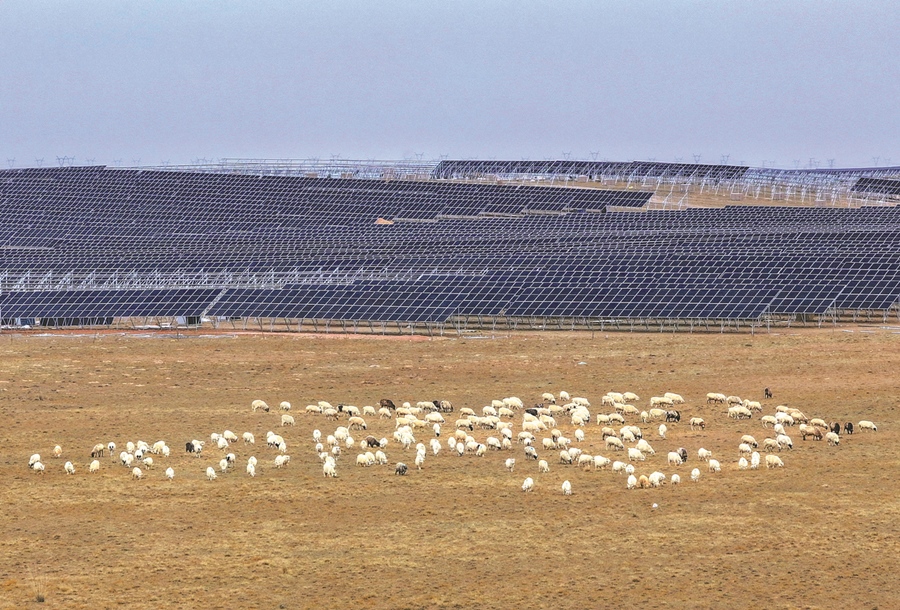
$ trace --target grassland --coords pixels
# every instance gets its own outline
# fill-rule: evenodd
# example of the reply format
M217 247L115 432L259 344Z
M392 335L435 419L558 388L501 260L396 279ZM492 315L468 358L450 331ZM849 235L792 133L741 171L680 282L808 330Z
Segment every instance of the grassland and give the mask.
M162 608L562 608L631 607L650 608L896 608L900 503L896 492L900 335L881 328L842 330L800 329L778 334L522 333L491 339L232 334L214 337L157 335L0 335L0 472L3 526L0 530L0 607L109 608L133 605ZM706 418L707 430L692 432L686 424L669 425L668 440L658 440L653 426L643 426L656 452L637 472L680 472L681 486L628 491L623 476L557 464L554 453L538 451L551 462L551 473L539 475L517 445L515 473L503 469L506 453L458 457L443 452L401 478L389 467L358 468L353 463L358 450L345 451L338 463L338 479L324 479L312 442L312 429L330 433L336 424L302 412L306 404L320 400L363 406L388 396L396 402L441 399L478 410L492 399L516 394L528 403L563 389L590 398L598 413L600 396L610 390L637 392L645 409L650 396L673 390L688 399L681 413ZM739 435L767 436L758 419L736 423L702 400L710 390L761 400L766 385L776 394L763 413L783 403L828 420L874 420L879 432L846 436L836 448L794 436L794 450L783 452L785 470L737 471ZM166 440L174 452L138 481L107 456L99 474L87 475L88 454L94 443ZM232 445L239 462L235 471L208 483L203 472L222 456L209 447L199 459L183 453L183 442L226 429L256 434L256 446ZM278 413L252 413L248 405L254 399L293 402L296 427L280 429ZM284 433L292 460L284 471L271 466L276 453L260 442L268 429ZM724 470L689 482L698 447L711 448ZM666 452L681 445L690 451L690 462L677 469L666 466ZM593 423L581 448L608 456ZM385 450L391 462L413 462L414 453L392 444ZM369 417L370 434L390 437L394 423ZM26 468L29 454L41 453L48 470L42 477ZM251 453L260 459L259 477L248 478L243 467ZM572 482L575 494L566 498L558 491L564 478ZM519 490L525 476L536 478L534 493ZM67 458L79 469L73 477L62 473ZM55 443L64 447L61 460L50 458ZM174 482L163 479L167 465L177 470ZM572 426L561 420L558 427L571 438Z

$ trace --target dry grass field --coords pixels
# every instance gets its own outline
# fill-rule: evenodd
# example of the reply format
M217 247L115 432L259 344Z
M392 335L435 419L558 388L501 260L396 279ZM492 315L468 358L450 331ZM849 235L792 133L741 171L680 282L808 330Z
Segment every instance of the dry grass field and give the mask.
M843 330L797 329L776 334L522 333L493 338L445 339L267 334L198 335L0 335L0 473L3 525L0 531L0 608L359 608L896 608L900 581L897 570L900 510L897 494L900 336L889 329L852 327ZM386 450L391 466L355 467L356 448L338 458L338 479L325 479L311 439L313 428L330 434L336 425L302 411L316 400L364 406L387 396L396 402L441 399L479 410L493 399L517 395L530 406L546 391L590 398L592 414L600 412L600 396L611 390L637 392L644 410L651 396L674 390L686 397L681 425L669 425L668 440L657 439L657 423L641 426L657 453L636 469L681 474L680 486L627 491L624 475L560 465L556 452L537 451L550 462L550 474L539 474L517 444L512 451L475 456L429 455L421 472L412 467L415 452L391 443ZM739 435L767 436L758 418L735 423L720 408L704 404L710 390L760 400L766 385L775 393L763 413L783 403L828 420L875 420L879 432L843 436L839 448L793 436L794 450L782 452L784 470L737 471ZM139 481L107 455L98 474L87 474L90 448L95 444L166 440L173 450ZM226 430L255 433L256 445L234 444L238 468L209 483L203 473L223 453L208 445L199 459L183 453L184 442ZM280 429L278 411L251 413L250 401L291 401L297 426ZM267 429L284 434L292 460L286 469L274 469L275 451L264 446ZM689 481L698 448L711 449L724 470ZM599 427L592 421L580 446L586 453L624 459L603 448ZM666 465L667 451L686 446L690 461L677 469ZM367 417L371 434L391 437L393 422ZM48 469L42 477L27 468L28 457L37 451ZM706 431L690 431L685 419L694 414L707 419ZM251 453L260 459L257 478L244 474ZM402 460L412 466L407 477L394 476L392 464ZM527 495L520 490L525 476L534 477L537 488ZM567 478L575 494L565 498L559 487ZM511 455L518 459L512 475L502 464ZM74 477L63 473L67 458L78 468ZM167 465L176 469L174 482L162 476ZM64 447L61 459L50 457L56 443ZM475 430L478 441L497 433ZM557 426L572 438L570 421ZM427 445L431 430L416 434ZM441 440L453 432L450 417Z

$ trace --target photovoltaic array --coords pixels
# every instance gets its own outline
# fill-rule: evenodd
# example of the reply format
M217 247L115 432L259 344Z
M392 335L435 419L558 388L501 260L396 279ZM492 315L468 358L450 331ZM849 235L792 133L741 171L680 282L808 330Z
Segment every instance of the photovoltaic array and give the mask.
M173 316L444 324L458 320L485 325L496 319L675 320L759 320L769 317L890 310L900 297L900 213L893 207L834 208L733 206L666 211L608 212L608 208L641 208L652 195L645 192L545 186L511 186L430 181L339 179L73 167L0 171L0 199L7 218L0 229L0 316L8 323L15 319L106 321L116 318Z

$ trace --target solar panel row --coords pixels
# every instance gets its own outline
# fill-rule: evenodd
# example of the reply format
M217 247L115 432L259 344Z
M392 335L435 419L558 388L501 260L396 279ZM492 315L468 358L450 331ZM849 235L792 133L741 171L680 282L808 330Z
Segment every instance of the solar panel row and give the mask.
M896 304L900 292L900 213L894 208L839 209L732 206L720 209L597 214L586 211L647 201L650 193L550 187L472 185L432 182L323 179L87 168L0 171L0 202L8 212L0 232L0 314L4 319L28 317L79 318L170 316L282 317L312 319L444 322L456 316L634 318L755 318L761 315L822 314L833 309L884 310ZM394 224L375 224L379 217Z

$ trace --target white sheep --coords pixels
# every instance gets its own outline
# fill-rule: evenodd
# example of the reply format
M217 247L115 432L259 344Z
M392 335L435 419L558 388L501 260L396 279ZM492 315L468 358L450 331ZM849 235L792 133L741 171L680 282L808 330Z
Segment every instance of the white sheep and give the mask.
M712 456L712 452L701 447L698 451L698 459L702 461L708 461Z
M720 463L715 459L709 459L708 464L708 468L709 472L720 472L721 468Z
M776 440L781 447L785 447L789 449L793 449L793 443L789 436L783 434L776 436Z
M89 473L95 473L99 471L100 467L100 463L99 461L95 459L90 463L89 468Z
M152 469L154 462L152 458L153 457L147 456L142 461L143 465L148 469Z
M282 401L279 406L279 408L283 411L290 411L291 409L291 403L287 401Z
M522 487L523 492L529 492L533 490L534 486L534 480L530 477L529 477L524 480Z
M861 430L865 429L870 430L873 432L877 432L877 428L875 424L871 421L867 420L863 420L858 423L858 428Z
M625 473L630 475L635 473L635 468L633 464L629 463L625 465Z
M248 463L250 463L254 465L254 467L257 465L258 461L256 457L254 456L250 456L248 459Z
M677 466L682 464L683 460L680 454L676 452L672 451L668 452L667 459L668 464Z
M71 461L67 461L64 465L64 471L69 475L74 475L75 473L75 468Z
M650 444L644 439L640 439L637 443L635 448L646 454L655 455L655 452Z
M130 453L134 453L136 448L134 443L130 441L129 440L126 444L126 452Z
M206 470L206 476L209 481L216 480L217 476L215 469L211 466L209 466Z
M629 461L635 461L633 460L644 461L645 459L645 455L640 449L636 448L628 448L627 454Z
M755 451L751 455L750 468L755 470L759 468L760 462L760 454Z
M168 467L165 472L165 477L169 480L173 480L175 475L175 471L172 467Z
M768 428L770 424L773 426L777 424L777 420L774 416L770 415L765 415L760 418L761 424L762 422L763 427Z
M658 488L662 486L665 482L665 476L662 472L656 471L650 474L648 478L650 483L651 487Z
M53 458L57 458L61 457L62 453L62 449L60 445L56 445L53 450Z
M133 454L125 452L120 452L120 459L124 467L131 467L135 458Z
M229 466L228 460L224 459L220 459L219 465L219 469L222 473L226 473L228 469L228 464ZM278 456L279 458L284 456ZM278 459L277 457L276 460Z
M329 477L333 478L337 476L336 472L336 468L334 464L335 463L327 462L323 464L323 475L325 478Z
M562 484L561 488L564 495L568 496L572 495L572 487L570 482L571 481L565 480Z
M278 468L286 467L290 460L290 455L279 455L275 457L274 464L277 469Z
M225 449L226 451L229 446L229 444L228 440L223 437L220 436L217 440L216 442L217 448L224 451Z
M635 489L637 485L638 482L636 477L632 474L628 476L626 485L627 489Z
M262 400L257 399L251 402L251 411L255 412L260 409L266 412L270 411L269 410L269 406Z
M238 441L238 439L237 435L233 432L229 430L225 430L222 435L222 437L226 439L229 443L232 443Z
M595 455L593 458L593 465L595 470L604 468L612 463L610 459L600 455Z
M113 457L116 446L115 442L110 441L107 445L108 454L111 458L115 459Z
M541 473L549 473L549 463L545 460L541 459L543 460L539 460L538 465L538 472Z
M242 437L243 441L247 444L255 444L255 436L250 432L243 432Z
M575 430L574 434L576 441L581 442L583 442L585 438L585 434L583 430L579 428Z
M783 461L776 455L771 454L766 456L766 464L767 468L785 467Z
M738 449L740 456L749 455L752 453L752 446L746 443L740 443Z
M285 413L281 415L281 423L282 427L287 426L294 426L295 422L294 417L289 414Z
M135 479L141 479L143 474L140 468L138 467L134 467L132 471L132 478Z
M662 440L666 438L667 428L668 427L664 424L660 424L659 428L658 429L658 434Z
M827 432L825 437L829 445L834 446L838 445L840 441L839 435L835 433L830 431L831 432Z
M33 468L34 464L40 462L41 458L40 454L33 454L30 458L28 464L29 468Z
M744 457L741 457L738 462L738 466L739 470L746 470L749 468L749 464L748 460Z
M672 474L670 477L670 481L672 486L674 487L676 485L680 484L681 480L679 475L677 474Z
M382 465L386 465L388 462L386 455L381 449L375 451L375 458L376 464Z
M694 468L691 472L691 480L695 482L698 482L700 478L701 474L701 472L698 468Z

